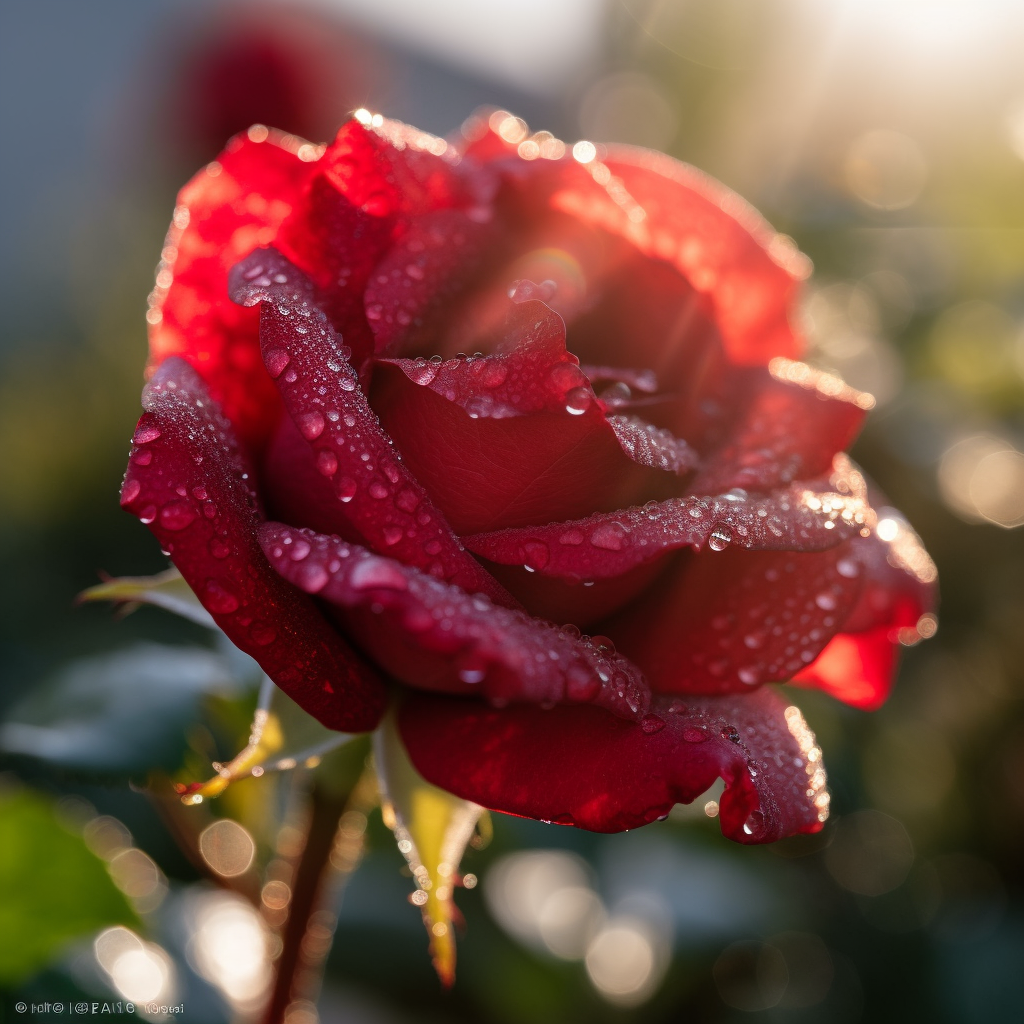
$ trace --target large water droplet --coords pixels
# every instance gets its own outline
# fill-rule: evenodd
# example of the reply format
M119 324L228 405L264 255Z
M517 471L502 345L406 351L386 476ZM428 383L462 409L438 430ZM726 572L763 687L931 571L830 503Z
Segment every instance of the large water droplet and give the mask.
M196 512L187 501L175 501L167 504L160 509L159 516L160 525L169 530L174 531L182 530L189 526L196 518Z
M732 541L732 532L729 527L719 523L712 531L709 537L708 546L714 551L719 552L725 549Z
M336 487L336 492L340 501L347 503L351 501L357 492L358 488L356 481L349 477L343 476L338 481Z
M356 564L349 577L349 581L353 587L360 590L376 588L400 591L405 591L408 586L407 580L399 567L387 559L373 557L369 557Z
M222 582L211 578L206 581L203 587L201 596L203 605L213 614L231 614L239 608L239 601L235 594Z
M626 532L623 526L616 522L607 522L596 527L591 534L590 541L593 546L601 549L617 551L622 549L627 541Z
M661 731L666 725L665 721L656 714L651 713L642 717L640 721L640 727L645 734L651 735Z
M278 378L291 361L290 355L284 349L269 349L265 356L265 363L272 378Z
M325 420L323 414L316 410L302 414L297 417L297 424L302 435L308 440L313 440L321 435L325 426Z
M325 587L329 580L329 575L325 567L316 562L304 562L298 574L298 585L308 593L317 593Z
M144 444L152 442L161 436L161 430L154 424L140 424L137 428L132 439L135 444Z
M332 476L336 473L338 466L338 461L334 453L329 450L324 449L319 452L317 456L317 467L321 474L325 476Z
M688 726L683 729L682 736L685 742L696 744L707 742L711 738L706 729L698 726Z
M134 501L138 496L141 490L141 484L137 479L127 480L122 490L121 497L121 502L126 505Z
M393 546L397 544L402 540L404 533L403 528L396 526L386 526L383 530L383 537L386 545Z
M821 609L827 611L835 610L837 606L837 600L835 595L830 592L824 591L815 596L814 603Z
M550 552L548 546L544 542L536 540L530 540L523 543L523 549L525 561L527 566L535 570L540 570L544 568L548 565L550 558Z
M582 386L572 387L566 394L565 399L565 407L566 411L573 415L581 415L587 411L591 404L592 397L589 389Z
M612 640L606 636L600 635L596 635L591 638L591 642L595 648L604 653L609 655L613 655L617 652Z

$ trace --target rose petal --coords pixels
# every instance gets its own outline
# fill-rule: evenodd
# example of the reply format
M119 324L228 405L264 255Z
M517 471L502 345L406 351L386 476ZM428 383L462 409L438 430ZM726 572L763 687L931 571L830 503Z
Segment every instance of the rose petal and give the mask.
M720 813L723 834L743 844L770 842L789 835L819 831L828 814L828 796L818 748L798 709L787 706L770 690L739 697L688 699L685 705L662 698L640 724L619 719L596 708L563 706L548 710L522 705L496 711L478 702L411 693L399 708L399 730L414 766L430 782L491 809L601 832L616 832L638 827L665 816L676 802L692 802L720 776L726 781Z
M611 426L624 452L635 462L646 467L684 475L696 467L699 460L697 453L683 440L674 436L669 430L657 427L637 416L616 414L607 416L607 420Z
M458 210L442 209L422 215L411 222L408 229L374 269L365 292L365 311L376 340L376 350L380 353L396 353L414 342L426 343L432 316L444 309L477 271L494 234L493 226Z
M830 470L834 454L845 450L855 438L874 399L845 385L839 378L790 360L774 359L768 372L759 371L752 377L749 393L734 400L742 411L721 448L704 458L704 468L692 485L693 493L716 493L736 487L765 492L798 479L810 479Z
M387 703L387 690L348 648L307 597L285 583L269 566L255 538L259 517L249 478L231 429L194 371L183 361L173 357L162 364L142 394L145 411L138 426L121 497L122 506L147 524L205 607L232 642L255 659L268 674L292 699L329 728L357 732L374 728Z
M642 666L656 693L733 693L751 689L765 682L786 680L813 661L840 627L857 600L863 583L858 574L846 575L850 542L830 550L805 552L750 551L736 548L721 552L709 550L687 557L636 604L602 626L628 656Z
M644 490L644 470L628 461L575 358L565 350L563 320L541 301L532 298L512 304L500 347L493 355L436 362L409 360L381 360L374 382L373 406L417 475L459 534L496 526L549 521L624 504Z
M850 705L865 711L878 710L885 702L890 692L896 668L898 645L892 640L888 626L854 634L838 633L823 650L815 661L796 675L791 681L795 685L817 688Z
M149 331L151 370L171 355L180 355L197 369L244 442L259 449L280 417L280 402L272 382L268 380L259 355L256 314L231 303L226 290L229 269L257 246L271 244L279 227L298 201L314 166L298 156L300 141L273 131L257 142L260 135L234 137L219 158L200 172L181 190L157 275L157 285L150 298Z
M260 338L268 371L277 384L289 414L315 454L319 471L331 482L348 521L375 551L384 551L405 564L427 569L471 592L483 592L505 604L515 603L464 549L423 488L407 468L369 406L331 324L311 299L311 285L298 270L273 251L262 251L239 264L232 273L232 294L244 305L262 304ZM253 276L255 266L262 272Z
M885 702L892 686L900 644L911 644L934 633L937 623L934 616L936 569L916 534L895 510L882 508L879 512L879 525L869 538L856 538L851 544L851 557L840 564L843 572L863 575L861 595L842 625L842 632L833 639L816 660L793 679L794 684L819 687L835 697L863 710L876 710ZM879 530L887 535L896 532L889 540L881 540Z
M481 595L472 595L421 572L337 539L277 524L266 524L259 535L263 549L274 568L289 582L351 613L343 616L351 634L376 662L410 686L452 693L477 694L496 702L525 701L534 703L589 702L627 718L639 719L646 711L650 693L639 670L624 659L573 630L564 631L519 611L499 607Z
M758 550L811 551L832 548L861 529L870 510L860 499L831 492L816 492L797 487L765 498L751 498L745 494L671 499L572 521L463 536L463 542L469 550L498 564L524 565L541 574L571 580L597 580L618 576L641 564L683 547L719 551L729 546Z
M317 300L354 353L354 364L362 372L362 359L374 351L374 334L365 314L364 297L373 273L411 221L457 206L477 210L489 194L485 173L478 169L460 175L453 162L442 159L444 141L396 122L364 123L354 120L342 126L332 144L325 149L307 193L294 215L283 224L277 246L311 278L317 287Z
M505 419L540 412L554 412L581 415L597 403L590 385L575 357L565 349L565 327L562 319L541 300L530 298L510 303L501 340L492 356L460 357L447 360L399 359L381 361L399 368L409 380L442 396L466 410L470 418Z
M775 232L742 198L698 170L658 153L629 147L610 146L604 163L612 177L607 186L610 196L602 220L614 225L644 253L667 260L701 293L709 296L714 308L714 319L731 360L742 365L766 364L772 356L797 357L804 346L789 322L801 281L809 275L810 263L788 238ZM617 190L621 188L645 215L629 215L633 208L618 198ZM555 197L556 208L566 209L566 199Z

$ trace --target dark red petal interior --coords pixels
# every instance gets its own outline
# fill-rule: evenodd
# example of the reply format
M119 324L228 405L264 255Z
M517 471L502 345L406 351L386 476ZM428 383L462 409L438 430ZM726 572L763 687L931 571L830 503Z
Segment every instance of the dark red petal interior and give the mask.
M727 784L720 803L723 834L741 843L770 842L789 835L819 831L827 815L828 797L818 749L797 708L788 708L772 691L762 690L748 695L719 698L688 698L685 703L662 698L638 725L593 708L560 706L549 710L521 704L497 711L477 701L410 693L399 709L399 731L417 771L436 785L495 810L607 833L636 828L664 816L676 802L691 802L721 776Z
M651 697L640 671L612 650L602 649L601 641L581 637L578 630L565 631L517 611L499 607L481 595L472 595L418 571L337 539L277 524L266 524L259 535L264 552L280 575L302 589L344 609L342 619L363 650L395 676L412 687L485 697L493 702L525 701L533 703L588 702L635 721L644 715Z
M193 370L181 359L171 358L163 363L143 392L144 413L138 424L120 503L150 528L192 589L231 641L251 656L288 695L328 727L346 731L368 731L378 723L387 702L387 690L324 619L311 600L286 582L272 569L261 551L256 534L259 516L250 477L229 425Z

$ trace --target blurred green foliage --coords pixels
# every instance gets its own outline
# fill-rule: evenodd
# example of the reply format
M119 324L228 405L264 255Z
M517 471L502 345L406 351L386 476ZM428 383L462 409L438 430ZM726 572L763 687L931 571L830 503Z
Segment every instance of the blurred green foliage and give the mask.
M104 864L60 819L51 802L27 790L0 791L0 829L5 837L0 844L0 986L20 981L46 965L74 939L90 937L101 927L117 924L137 926L138 918L111 879Z

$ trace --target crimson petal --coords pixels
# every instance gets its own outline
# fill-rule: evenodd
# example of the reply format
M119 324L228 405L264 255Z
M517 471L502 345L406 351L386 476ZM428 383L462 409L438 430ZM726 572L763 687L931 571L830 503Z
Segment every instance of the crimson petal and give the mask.
M730 545L755 550L811 551L832 548L860 529L869 511L858 498L796 488L764 498L752 498L742 494L671 499L609 513L592 515L586 519L464 536L463 542L469 550L498 564L524 565L545 575L571 580L598 580L620 575L641 564L683 547L722 549Z
M859 600L843 623L842 632L833 639L816 660L793 679L794 684L817 687L862 710L875 710L886 701L892 685L900 644L911 644L934 633L938 623L931 611L934 606L937 571L915 532L893 509L879 509L879 524L871 537L854 539L851 546L856 564L865 577ZM889 539L882 541L879 531Z
M376 340L376 350L380 353L398 352L421 334L427 321L457 295L477 269L493 234L493 226L459 210L443 209L425 214L412 221L407 230L375 268L365 291L365 310Z
M726 783L720 814L723 834L741 843L767 843L793 834L818 832L827 816L828 796L818 748L798 709L786 706L774 692L764 690L740 697L686 699L686 704L661 698L640 724L619 719L596 708L562 706L548 710L522 704L496 712L478 702L411 693L399 708L399 729L413 764L429 782L491 809L601 832L616 832L638 827L665 816L676 802L692 802L720 776Z
M459 534L496 526L548 521L625 504L643 488L644 469L628 461L575 357L566 351L564 321L538 298L512 302L501 342L494 355L440 360L380 360L374 384L373 405L415 471ZM534 295L534 286L521 286L520 295Z
M219 158L201 171L180 191L148 312L151 369L170 356L182 356L198 371L243 441L258 449L264 443L280 416L280 401L259 357L256 314L231 303L226 285L230 268L255 247L272 243L279 228L298 203L314 167L306 158L316 151L293 137L259 128L231 140Z
M262 250L240 263L232 273L232 296L243 305L261 304L260 340L267 369L276 382L289 414L316 456L317 468L332 484L347 519L374 550L383 551L403 562L433 572L469 591L486 593L505 605L515 603L492 577L467 553L425 491L405 465L368 404L344 349L325 315L312 300L311 282L273 250Z
M796 675L791 681L795 685L817 688L852 706L865 711L875 711L884 704L889 694L896 668L898 645L893 639L889 627L881 627L854 634L838 633L822 651L815 661Z
M704 468L692 484L693 493L717 493L737 487L758 491L767 491L799 479L810 479L829 470L835 453L845 451L856 437L867 410L875 403L871 396L846 386L839 378L787 359L774 359L767 373L758 372L750 395L742 405L743 412L721 448L705 460Z
M572 630L562 630L519 611L501 608L481 595L471 595L426 574L335 538L270 522L262 528L259 539L270 562L287 581L345 610L344 623L375 660L408 685L451 693L482 694L494 702L525 701L536 703L588 702L635 721L645 713L651 696L639 670L620 656Z
M699 460L696 452L683 440L678 438L665 428L660 428L634 415L613 414L606 417L624 452L635 462L643 466L683 475L695 468Z
M815 659L839 628L857 601L863 582L848 542L831 550L804 552L750 551L740 549L694 554L666 577L635 606L602 626L628 656L642 664L656 693L733 693L749 690L765 682L786 680Z
M218 625L235 645L253 657L288 695L329 728L358 732L374 728L388 703L386 690L350 650L306 596L284 582L263 557L256 535L259 515L246 468L231 429L195 372L182 359L170 358L163 363L143 392L144 415L140 419L121 495L121 505L148 526Z
M614 145L603 162L612 179L605 186L610 196L603 217L647 255L668 260L701 293L709 296L715 311L714 318L731 361L743 365L765 364L774 356L796 357L804 347L789 322L800 284L810 271L810 263L787 237L777 234L745 200L698 170L659 153ZM642 213L629 214L633 208L618 195L621 191ZM555 206L566 209L566 198Z

